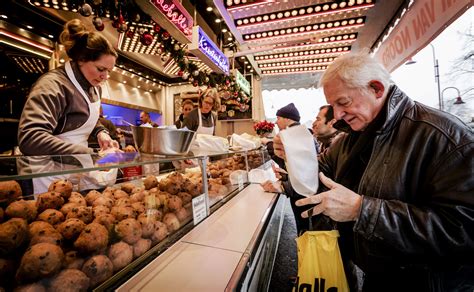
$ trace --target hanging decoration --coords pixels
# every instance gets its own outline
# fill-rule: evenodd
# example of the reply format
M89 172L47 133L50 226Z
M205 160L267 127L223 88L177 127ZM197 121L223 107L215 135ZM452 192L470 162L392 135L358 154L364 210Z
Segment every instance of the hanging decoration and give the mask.
M63 4L56 8L79 13L85 17L94 16L89 19L97 31L103 31L106 23L104 19L110 19L114 28L126 38L133 39L138 35L137 41L144 46L157 45L156 49L152 50L150 54L159 55L163 62L173 59L179 68L179 75L183 81L187 81L194 86L199 87L203 86L216 88L221 96L221 103L224 105L226 117L232 117L236 115L240 112L248 112L250 108L252 98L250 94L245 94L236 81L234 76L212 72L212 73L199 69L198 65L188 58L189 53L186 46L179 42L174 38L162 26L155 22L133 1L88 0L84 0L79 4L75 1L63 1ZM38 2L39 6L43 6L42 2Z

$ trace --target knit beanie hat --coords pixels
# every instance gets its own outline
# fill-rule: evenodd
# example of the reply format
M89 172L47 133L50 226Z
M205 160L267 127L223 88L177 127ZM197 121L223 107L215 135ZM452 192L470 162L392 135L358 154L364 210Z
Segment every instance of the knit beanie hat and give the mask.
M281 108L276 112L276 116L277 116L290 119L294 121L299 122L300 120L300 115L297 109L293 103L291 103Z

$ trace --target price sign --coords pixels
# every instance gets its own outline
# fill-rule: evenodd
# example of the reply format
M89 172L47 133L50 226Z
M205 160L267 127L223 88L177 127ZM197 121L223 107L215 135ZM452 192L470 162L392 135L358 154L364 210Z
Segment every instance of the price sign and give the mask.
M196 225L204 219L207 215L207 209L206 205L205 194L202 194L192 199L193 215L194 225Z

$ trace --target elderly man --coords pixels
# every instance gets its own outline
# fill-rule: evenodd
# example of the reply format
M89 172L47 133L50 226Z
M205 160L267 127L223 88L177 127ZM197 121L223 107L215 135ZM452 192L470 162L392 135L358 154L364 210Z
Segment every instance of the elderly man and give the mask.
M352 262L365 273L363 291L474 291L474 138L472 130L452 115L415 102L408 97L391 81L389 73L371 57L363 53L355 54L351 53L340 57L326 70L320 81L328 103L333 107L335 117L340 125L334 126L349 133L332 145L330 149L319 157L320 175L320 187L318 194L298 201L297 205L311 208L313 214L322 214L336 221L340 234L341 251L346 267ZM275 154L285 157L280 138L274 137ZM308 217L308 210L301 215Z
M336 121L334 115L333 108L329 105L325 105L321 107L320 106L320 110L315 120L312 125L313 133L319 143L320 149L320 153L324 152L328 148L329 148L332 142L341 132L334 128L333 126Z

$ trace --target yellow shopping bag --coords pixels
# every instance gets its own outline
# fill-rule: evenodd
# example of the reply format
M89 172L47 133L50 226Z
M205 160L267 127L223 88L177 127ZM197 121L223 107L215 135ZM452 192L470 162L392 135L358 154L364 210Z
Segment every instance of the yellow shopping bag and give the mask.
M344 270L341 256L338 245L338 240L339 234L338 230L333 230L329 231L307 231L302 235L296 239L298 252L298 277L293 291L298 292L321 292L325 291L332 292L341 292L349 291L348 285Z

